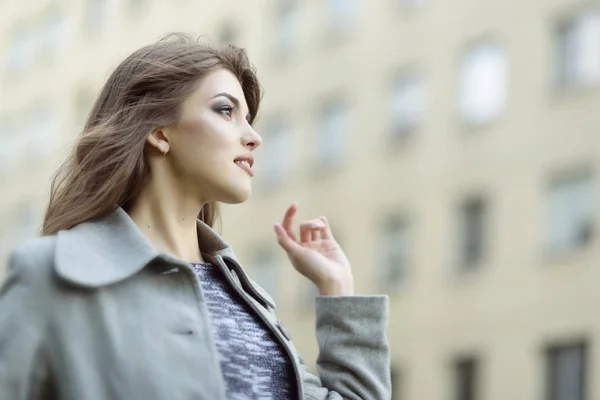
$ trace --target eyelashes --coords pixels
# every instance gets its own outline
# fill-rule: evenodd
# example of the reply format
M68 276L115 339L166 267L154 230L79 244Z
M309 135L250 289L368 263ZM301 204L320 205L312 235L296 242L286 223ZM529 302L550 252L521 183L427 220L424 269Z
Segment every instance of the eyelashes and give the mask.
M233 114L234 107L230 106L220 106L213 109L218 113L227 116L228 118L232 118Z
M234 113L236 108L234 106L226 105L221 105L214 108L212 109L216 112L227 117L229 119L233 119ZM250 125L251 121L251 117L249 113L245 118Z

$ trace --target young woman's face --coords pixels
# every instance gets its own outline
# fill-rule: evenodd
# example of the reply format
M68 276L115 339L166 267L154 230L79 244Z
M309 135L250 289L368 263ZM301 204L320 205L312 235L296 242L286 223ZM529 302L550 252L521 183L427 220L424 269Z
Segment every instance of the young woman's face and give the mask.
M169 138L169 155L176 177L185 188L191 188L204 201L216 201L233 204L245 201L251 195L251 187L253 158L252 153L261 144L261 138L249 123L250 116L246 100L241 86L234 74L224 68L212 72L201 80L198 87L182 105L181 115L177 124L166 131Z

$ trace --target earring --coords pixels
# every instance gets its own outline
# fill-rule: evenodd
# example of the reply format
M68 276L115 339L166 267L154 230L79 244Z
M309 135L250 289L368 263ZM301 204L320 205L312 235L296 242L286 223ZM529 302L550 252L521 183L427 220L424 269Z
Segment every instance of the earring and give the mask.
M168 150L166 149L164 150L163 151L163 155L166 155L168 152Z

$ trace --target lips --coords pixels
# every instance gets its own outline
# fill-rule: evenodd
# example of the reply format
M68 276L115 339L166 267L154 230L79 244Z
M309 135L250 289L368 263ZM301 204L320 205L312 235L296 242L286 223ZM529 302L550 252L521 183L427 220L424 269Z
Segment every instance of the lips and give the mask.
M234 160L234 163L247 172L251 177L254 176L254 171L253 173L252 167L254 163L254 159L251 155L247 155L245 156L239 157Z

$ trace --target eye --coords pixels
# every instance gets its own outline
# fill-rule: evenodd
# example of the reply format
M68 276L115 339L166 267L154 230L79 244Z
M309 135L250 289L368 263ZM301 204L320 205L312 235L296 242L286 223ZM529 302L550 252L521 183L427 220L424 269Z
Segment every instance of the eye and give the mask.
M219 113L227 116L231 119L234 108L232 106L224 105L226 106L221 106L216 108L215 111Z

